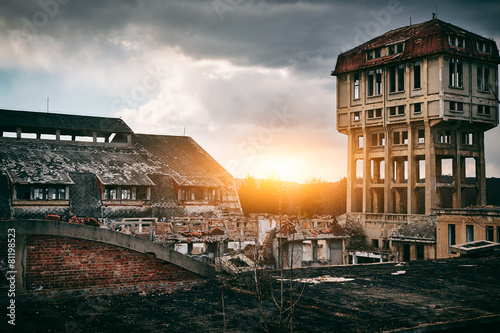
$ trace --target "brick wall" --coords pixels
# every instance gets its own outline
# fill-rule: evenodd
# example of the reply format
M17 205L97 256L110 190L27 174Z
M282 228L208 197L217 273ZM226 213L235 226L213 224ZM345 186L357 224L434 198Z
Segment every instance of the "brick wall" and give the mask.
M86 294L112 294L136 292L170 291L190 287L197 284L204 283L202 277L170 263L159 260L153 255L141 253L115 246L97 242L75 239L67 237L31 235L27 237L26 289L31 292L47 294L75 292L82 292Z

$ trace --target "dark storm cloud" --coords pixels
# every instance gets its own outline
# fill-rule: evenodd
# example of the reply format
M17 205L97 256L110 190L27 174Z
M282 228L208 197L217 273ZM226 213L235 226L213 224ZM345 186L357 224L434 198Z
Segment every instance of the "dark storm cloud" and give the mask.
M124 0L62 0L18 1L10 0L0 2L0 14L3 21L14 27L21 27L27 19L33 21L37 12L57 7L57 12L41 30L45 34L57 36L60 40L73 39L79 33L88 38L98 38L120 30L129 25L135 25L150 33L159 45L172 45L180 47L185 54L198 59L208 58L229 60L237 65L257 65L269 67L290 67L314 75L326 74L334 64L334 60L343 46L355 46L357 42L409 23L409 16L413 17L414 23L430 19L436 2L413 0L365 1L263 1L258 0L158 1ZM500 4L496 1L443 1L438 3L438 13L442 18L460 26L489 35L498 35L498 16L492 13L500 14Z

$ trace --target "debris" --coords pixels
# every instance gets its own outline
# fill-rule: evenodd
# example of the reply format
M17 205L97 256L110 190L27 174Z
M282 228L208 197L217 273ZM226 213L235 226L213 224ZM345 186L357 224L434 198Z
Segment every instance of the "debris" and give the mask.
M401 271L397 271L393 273L390 274L392 275L401 275L406 273L406 271L400 270Z
M314 284L318 284L326 282L347 282L354 281L354 279L352 278L336 277L332 277L329 275L319 276L321 277L311 278L301 278L293 279L294 282L305 283ZM288 281L291 279L283 279L283 281ZM276 278L279 280L280 282L280 278Z

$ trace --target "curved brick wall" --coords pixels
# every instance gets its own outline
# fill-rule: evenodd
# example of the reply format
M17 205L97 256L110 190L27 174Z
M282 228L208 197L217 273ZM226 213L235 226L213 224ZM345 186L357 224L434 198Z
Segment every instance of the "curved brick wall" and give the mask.
M202 277L173 264L158 259L152 254L146 254L116 246L103 243L66 237L39 235L28 235L27 240L26 265L26 277L25 284L27 291L39 293L80 292L92 294L104 294L135 292L170 291L183 288L187 288L204 282Z

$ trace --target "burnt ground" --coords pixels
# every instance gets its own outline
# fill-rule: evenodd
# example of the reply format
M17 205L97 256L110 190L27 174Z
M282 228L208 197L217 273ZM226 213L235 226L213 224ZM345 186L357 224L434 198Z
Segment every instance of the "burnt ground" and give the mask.
M333 267L293 272L294 276L314 277L327 275L355 279L348 282L325 282L318 284L306 284L301 297L294 309L293 323L295 332L375 332L417 327L425 323L457 322L474 318L484 318L500 315L500 256L471 259L466 258L412 262L405 266L397 266L393 263L383 264ZM223 309L221 302L221 284L217 281L210 281L202 287L165 294L88 297L61 297L43 298L31 296L17 296L16 323L15 330L8 326L5 314L1 316L0 332L217 332L224 332ZM252 275L233 279L225 278L224 297L228 332L262 332L263 323ZM279 313L270 296L271 281L275 295L279 298L280 284L273 276L279 275L279 271L272 271L262 277L263 293L263 309L269 331L279 331ZM494 331L499 322L481 327L467 328L463 331ZM295 282L292 286L294 299L302 292L303 284ZM6 290L0 290L2 294L1 309L4 314ZM289 298L290 283L285 281L285 297ZM390 274L398 271L406 271L398 276Z

